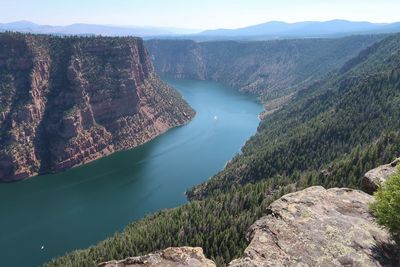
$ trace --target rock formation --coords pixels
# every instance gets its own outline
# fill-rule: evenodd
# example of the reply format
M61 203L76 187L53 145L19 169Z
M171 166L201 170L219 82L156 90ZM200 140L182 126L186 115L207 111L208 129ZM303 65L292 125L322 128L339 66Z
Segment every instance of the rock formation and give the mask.
M389 249L394 244L390 237L389 233L377 225L368 210L368 204L373 200L372 196L357 190L335 188L326 190L321 186L307 188L302 191L286 195L271 204L267 211L268 215L255 222L249 231L250 244L246 249L243 257L230 263L229 267L250 266L396 266L396 260L388 255L395 253Z
M377 190L379 186L383 184L389 176L390 176L396 173L400 164L400 158L397 158L397 159L390 163L391 164L382 165L367 172L364 176L362 182L362 187L364 191L371 194Z
M215 263L205 257L201 248L183 247L178 247L176 248L170 248L143 256L126 258L126 259L118 261L111 261L99 264L98 267L138 267L142 266L153 267L159 266L166 267L215 267Z
M177 92L162 82L154 72L153 66L141 39L137 38L73 37L61 37L4 33L0 37L0 181L11 181L21 179L42 173L58 171L85 163L119 150L127 149L140 145L172 127L186 123L194 116L194 112Z
M274 98L287 95L299 88L339 67L362 50L382 38L378 36L355 36L346 38L328 39L278 40L271 41L249 42L222 41L212 42L198 42L187 40L151 40L144 42L154 62L156 71L161 75L173 76L177 78L189 78L218 81L244 92L259 94L267 94L268 98Z

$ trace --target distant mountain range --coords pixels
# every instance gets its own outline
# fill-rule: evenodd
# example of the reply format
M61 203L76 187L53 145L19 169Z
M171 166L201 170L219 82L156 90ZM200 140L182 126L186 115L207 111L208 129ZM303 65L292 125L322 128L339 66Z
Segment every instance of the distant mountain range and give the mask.
M71 35L93 35L116 36L138 36L142 37L153 36L192 34L200 32L200 30L184 29L177 28L157 27L126 26L105 25L89 24L74 24L63 26L40 25L29 21L15 21L17 22L5 23L0 23L0 31L13 31L48 34Z
M8 23L0 23L0 31L13 31L37 33L67 35L92 35L115 36L137 36L149 39L153 38L164 39L190 39L198 41L213 40L261 40L272 39L295 38L332 37L343 36L355 34L365 34L388 33L400 32L400 22L388 23L357 22L342 20L333 20L324 22L310 21L290 23L277 21L273 21L237 29L222 29L199 31L201 30L160 27L119 26L111 25L83 24L74 24L63 26L40 25L27 21L20 21Z
M267 37L272 38L299 37L317 37L332 36L336 35L340 36L352 34L377 33L391 33L400 31L400 22L392 23L381 23L359 22L355 22L343 20L333 20L324 22L310 21L293 23L289 23L277 21L273 21L265 23L237 29L221 29L204 31L198 34L200 36L216 37L224 39L229 38Z

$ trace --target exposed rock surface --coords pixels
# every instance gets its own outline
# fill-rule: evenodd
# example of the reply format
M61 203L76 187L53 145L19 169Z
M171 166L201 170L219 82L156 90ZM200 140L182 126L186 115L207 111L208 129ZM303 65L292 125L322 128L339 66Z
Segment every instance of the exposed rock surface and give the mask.
M47 172L58 171L85 163L116 151L130 148L140 145L172 127L186 123L194 116L194 112L177 92L162 82L155 74L153 66L141 39L137 38L73 37L64 38L49 36L2 33L0 40L0 181L12 181Z
M389 248L394 245L389 233L377 225L368 210L368 204L373 200L372 196L357 190L335 188L327 190L318 186L308 188L302 191L286 195L271 204L267 211L269 215L262 218L253 225L249 232L249 238L251 242L245 251L244 257L231 262L229 266L233 267L244 266L395 266L399 262L389 255L394 252Z
M182 78L193 78L203 80L212 80L224 83L241 91L259 94L264 93L273 98L290 94L297 88L306 84L339 67L362 50L382 38L382 36L356 36L347 38L327 39L279 40L270 41L250 42L219 41L215 42L197 42L186 40L150 40L145 43L153 59L156 71L160 74Z
M362 187L364 191L371 194L377 190L379 186L383 184L387 179L387 178L396 173L400 164L400 158L397 158L397 159L390 163L391 164L382 165L367 172L364 176L362 182Z
M171 267L215 267L215 263L205 257L201 248L183 247L178 247L176 248L170 248L143 256L126 258L126 259L118 261L111 261L99 264L98 267L135 267L146 266L150 267L154 266Z

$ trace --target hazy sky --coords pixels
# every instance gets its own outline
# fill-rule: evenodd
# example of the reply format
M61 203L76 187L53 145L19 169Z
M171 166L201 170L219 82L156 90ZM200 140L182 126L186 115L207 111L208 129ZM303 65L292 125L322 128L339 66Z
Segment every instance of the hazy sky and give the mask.
M273 20L292 22L310 20L318 20L343 19L360 21L383 22L400 21L400 0L0 0L0 22L7 22L19 20L29 20L41 24L63 25L77 23L154 26L161 26L204 29L219 28L234 28L251 25Z

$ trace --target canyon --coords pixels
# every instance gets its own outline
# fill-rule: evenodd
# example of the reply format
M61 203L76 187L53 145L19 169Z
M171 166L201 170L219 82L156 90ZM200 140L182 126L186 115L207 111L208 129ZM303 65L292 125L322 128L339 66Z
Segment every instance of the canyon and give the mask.
M264 42L215 42L197 43L189 41L157 40L145 42L159 75L215 80L232 85L232 89L260 95L264 103L291 95L289 100L271 113L264 115L255 135L246 142L239 153L226 164L224 169L204 182L185 191L190 202L177 208L164 210L129 225L121 232L88 249L78 250L48 262L48 266L87 265L146 254L172 247L203 247L205 256L214 261L217 266L248 266L293 265L349 265L398 266L398 248L392 238L394 234L380 228L368 208L374 197L360 191L364 179L369 179L375 188L385 179L376 175L391 173L400 153L399 113L400 109L399 34L387 36L355 36L337 39L287 40ZM270 85L248 88L253 78L260 80L260 75L252 76L263 62L268 67L279 69L279 73L260 71L268 74ZM287 57L280 67L265 56L271 49L260 49L264 46L286 49ZM294 44L310 43L310 51L306 53ZM374 38L369 44L354 42L364 38ZM296 48L302 57L295 57L290 48ZM388 162L393 162L365 175L370 170ZM280 54L275 51L270 57ZM246 51L246 45L253 48ZM353 43L355 49L350 52Z
M304 264L315 265L331 263L342 264L395 265L397 249L389 233L378 226L367 208L374 198L358 190L366 184L374 190L384 179L377 176L394 172L395 159L400 154L399 115L399 35L368 35L329 39L278 40L263 42L203 42L168 40L152 40L144 42L136 38L72 37L37 36L5 33L1 35L4 54L0 55L1 76L1 135L0 180L7 181L21 179L34 175L64 170L118 151L141 145L170 128L187 123L195 114L182 97L159 79L156 74L182 79L184 87L200 82L186 79L212 80L228 85L229 89L259 96L266 108L257 131L225 166L219 173L204 182L205 175L194 184L187 181L182 173L192 162L171 169L172 163L160 177L179 177L179 183L187 183L186 194L191 201L177 208L161 211L128 225L123 231L88 249L74 251L48 262L47 266L92 266L96 265L138 266L152 262L186 266L214 265L205 256L213 260L217 266L256 266ZM165 180L151 184L156 169L153 165L145 179L151 188L135 199L128 196L137 178L130 175L106 187L117 195L125 190L123 205L117 202L109 208L121 210L128 202L140 208L139 202L161 194ZM180 136L180 147L213 134L226 121L212 108L206 107L206 122L214 124L205 132L192 137ZM196 162L218 151L218 143L206 143L212 147L203 154L185 152L185 158ZM142 172L142 160L127 163L127 172ZM112 171L99 174L100 180L88 178L98 184L117 172ZM248 111L231 109L227 103L228 114L240 117ZM226 128L222 139L228 140L238 128ZM77 200L89 192L101 191L90 189L76 192ZM112 201L104 201L99 209L97 200L94 206L102 211ZM362 177L366 171L386 162L393 162L374 170ZM76 182L69 180L75 187L86 181L77 176ZM110 216L111 224L128 220ZM163 152L150 154L151 160L164 156ZM78 214L88 207L80 206L78 211L73 209L70 214ZM177 150L175 145L165 147L166 152ZM205 98L201 101L213 104L213 99ZM319 243L323 244L321 251L314 247ZM195 92L187 91L188 100ZM93 166L107 163L107 158ZM103 193L102 199L113 196ZM17 231L21 237L25 237L23 231ZM34 255L41 260L50 258Z
M187 123L194 117L195 113L176 91L160 80L154 71L152 63L141 39L129 37L123 38L95 37L63 37L9 33L1 33L0 38L0 108L0 181L14 181L45 173L60 171L89 162L114 152L135 147L148 141L171 128Z
M331 39L302 39L243 42L230 41L198 42L187 40L147 40L145 44L154 63L157 74L178 78L186 78L217 81L243 92L261 95L267 100L289 95L294 92L306 87L340 66L363 50L384 37L384 35L362 35Z
M233 159L222 172L216 174L213 178L189 191L188 195L190 199L200 199L229 188L233 185L251 183L270 177L286 177L293 182L318 180L317 184L329 187L361 187L363 171L386 162L392 162L400 153L398 147L398 139L400 126L398 118L400 114L399 90L400 34L395 34L373 44L360 52L352 58L310 85L297 91L288 104L261 121L258 131L244 146L241 155Z
M139 220L152 212L185 204L187 200L183 192L219 171L233 157L248 138L255 133L259 120L257 116L262 110L262 106L255 97L246 96L217 83L203 81L164 79L166 83L177 90L196 111L196 115L190 123L177 127L138 147L124 151L117 152L89 163L57 173L44 175L17 182L0 184L0 210L3 216L0 222L0 251L2 251L2 264L8 266L38 266L51 259L78 248L84 248L96 243L122 229L133 221ZM23 252L26 257L18 257Z

